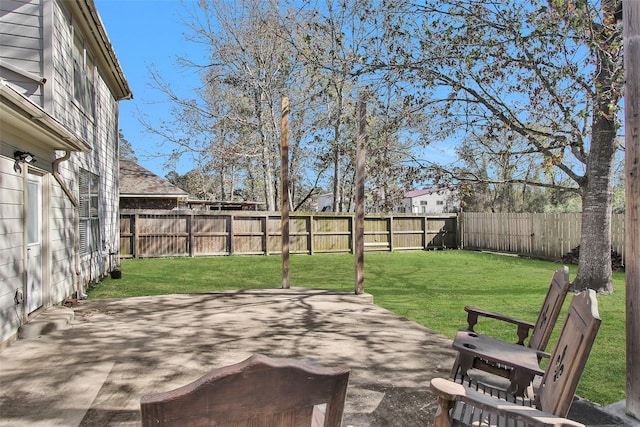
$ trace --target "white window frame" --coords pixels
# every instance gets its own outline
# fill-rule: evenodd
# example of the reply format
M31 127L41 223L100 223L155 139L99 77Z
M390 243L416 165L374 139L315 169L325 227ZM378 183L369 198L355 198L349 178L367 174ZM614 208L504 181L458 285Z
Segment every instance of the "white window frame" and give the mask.
M95 117L95 76L96 74L95 63L92 55L86 47L86 40L76 31L74 31L72 55L73 71L74 99L87 115L91 117Z
M80 168L79 179L79 201L78 205L79 225L79 233L80 255L87 255L100 250L102 246L102 241L100 225L99 206L100 195L99 176L84 169Z

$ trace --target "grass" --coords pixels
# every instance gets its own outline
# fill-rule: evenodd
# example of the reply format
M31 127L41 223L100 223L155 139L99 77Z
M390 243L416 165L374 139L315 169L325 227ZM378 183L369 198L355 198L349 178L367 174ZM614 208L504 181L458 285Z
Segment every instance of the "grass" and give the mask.
M473 305L534 322L546 292L553 272L560 265L551 262L467 251L398 252L365 254L365 292L372 294L377 305L453 338L457 330L466 326L464 305ZM281 284L281 258L277 256L238 256L228 257L122 260L122 280L105 279L88 293L91 299L265 288L279 288ZM602 324L576 394L599 404L606 405L625 398L625 318L624 273L614 273L614 294L599 297L599 308ZM311 256L291 256L290 279L291 286L348 291L354 290L354 257L349 255L315 255ZM515 340L515 329L488 319L481 319L478 330L509 341ZM576 267L570 265L570 278L575 278ZM557 324L556 335L565 315L563 311Z

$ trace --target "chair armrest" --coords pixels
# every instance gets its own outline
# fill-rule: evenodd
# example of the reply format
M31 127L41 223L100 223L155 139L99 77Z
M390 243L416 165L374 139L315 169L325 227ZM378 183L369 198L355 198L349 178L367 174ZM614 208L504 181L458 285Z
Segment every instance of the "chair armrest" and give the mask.
M538 360L540 360L543 358L549 359L551 358L551 354L547 352L538 350L537 352L538 356Z
M529 331L535 327L535 324L530 322L518 319L472 306L463 307L467 313L467 319L468 325L467 330L474 331L474 326L477 324L479 316L490 318L505 322L511 323L517 326L518 344L523 346L525 340L529 335Z
M435 427L451 427L450 411L457 401L481 409L485 412L523 422L526 426L535 427L560 427L564 426L579 427L585 427L584 424L543 412L531 407L519 405L490 396L443 378L434 378L431 382L431 389L438 395L438 407L434 424Z

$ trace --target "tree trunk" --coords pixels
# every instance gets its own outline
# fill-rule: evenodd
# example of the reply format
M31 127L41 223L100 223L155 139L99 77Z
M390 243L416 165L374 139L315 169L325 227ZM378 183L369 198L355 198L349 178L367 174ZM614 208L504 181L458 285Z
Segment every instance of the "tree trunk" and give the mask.
M573 285L573 289L580 290L587 288L593 289L600 293L613 293L612 280L611 257L611 224L613 189L613 179L615 144L615 129L612 121L601 118L595 122L592 143L586 173L586 183L583 189L583 205L581 238L578 273Z
M265 197L266 209L269 211L276 211L275 183L273 181L273 171L271 167L270 158L271 153L269 149L265 140L264 134L260 135L263 139L263 147L262 152L264 192Z
M340 189L341 191L340 181L341 177L340 170L340 152L339 148L337 144L337 140L338 136L336 136L336 140L334 143L334 154L333 189L333 212L340 212L341 200L341 196ZM339 129L339 125L336 125L335 133L339 135L338 127Z
M273 181L274 176L271 164L271 148L267 136L264 131L264 126L262 106L263 94L259 88L254 89L254 96L255 112L257 120L257 131L260 143L261 149L262 175L265 202L267 211L275 211L276 209L275 191L274 187L275 185Z
M336 86L336 96L337 112L334 118L334 137L333 146L334 150L333 197L333 212L342 212L342 194L340 162L341 158L341 152L340 148L341 140L341 132L343 101L342 85Z
M616 148L616 128L615 121L617 97L612 96L613 90L614 65L605 51L597 51L597 71L595 79L595 97L590 147L584 183L581 185L583 206L581 240L578 273L573 285L574 290L590 288L600 293L613 293L611 259L611 223L613 191L614 164ZM613 17L616 10L615 1L603 2L604 16ZM600 36L604 39L608 38L607 29L602 26Z

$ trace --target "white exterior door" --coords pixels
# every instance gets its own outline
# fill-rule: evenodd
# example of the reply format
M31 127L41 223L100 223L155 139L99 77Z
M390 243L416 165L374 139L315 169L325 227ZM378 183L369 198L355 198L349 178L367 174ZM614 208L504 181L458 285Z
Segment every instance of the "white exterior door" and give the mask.
M27 289L26 302L27 313L31 313L43 305L42 259L42 179L40 175L29 174L27 186L27 207L26 211L27 219Z

